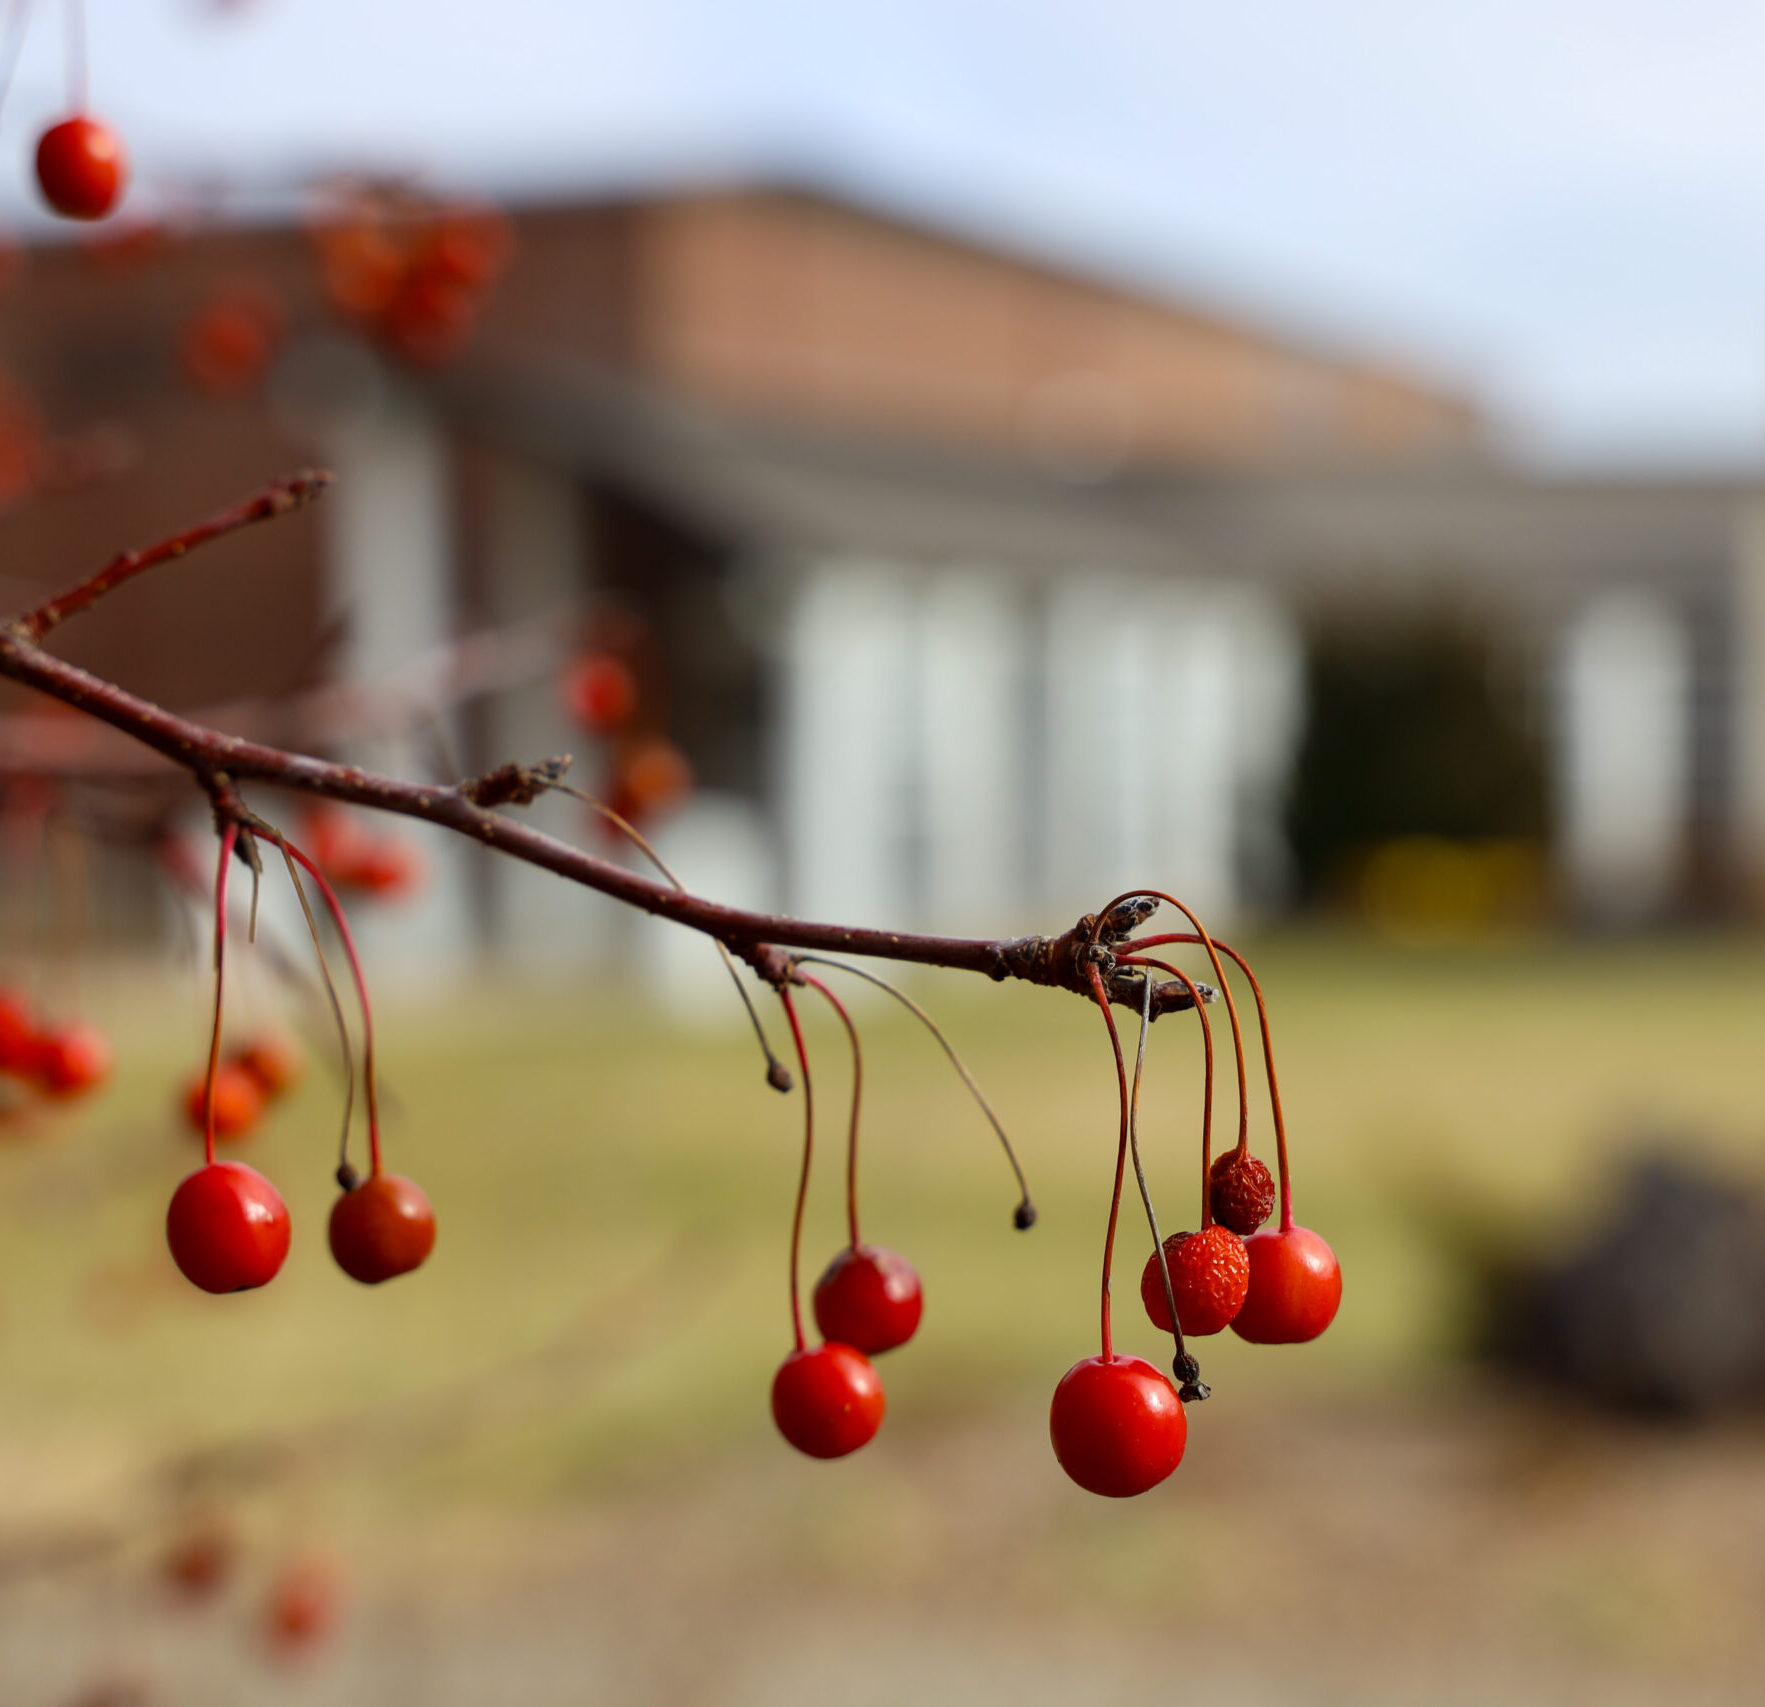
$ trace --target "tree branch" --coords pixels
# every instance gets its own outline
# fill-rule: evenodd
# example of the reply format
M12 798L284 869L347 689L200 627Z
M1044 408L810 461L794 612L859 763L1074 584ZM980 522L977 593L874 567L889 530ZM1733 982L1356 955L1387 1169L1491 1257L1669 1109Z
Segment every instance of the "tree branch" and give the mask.
M728 907L628 870L479 805L522 800L522 790L508 785L523 769L507 766L457 788L420 785L249 740L191 721L42 650L37 639L123 581L225 532L281 514L318 496L330 476L304 473L277 483L251 499L159 545L126 555L74 590L0 626L0 676L22 683L119 730L188 772L208 794L219 818L250 828L265 827L238 794L237 784L251 782L417 819L719 940L775 987L798 980L786 948L871 957L1026 981L1091 998L1090 968L1097 967L1112 1000L1139 1010L1143 998L1139 975L1116 969L1111 932L1099 932L1091 915L1054 938L966 939L811 922ZM1188 989L1169 982L1154 989L1153 1015L1193 1006Z
M252 497L143 550L123 552L86 581L29 612L13 618L6 627L19 638L34 643L72 616L80 613L117 586L154 567L180 557L199 546L253 524L283 515L314 500L333 481L331 473L320 470L305 470L270 484Z

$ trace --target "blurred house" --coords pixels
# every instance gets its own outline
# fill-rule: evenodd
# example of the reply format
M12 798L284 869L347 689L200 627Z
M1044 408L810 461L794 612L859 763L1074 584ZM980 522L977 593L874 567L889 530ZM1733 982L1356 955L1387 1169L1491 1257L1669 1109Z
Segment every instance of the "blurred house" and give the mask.
M329 309L310 236L296 224L33 250L0 299L0 369L74 465L87 439L133 447L127 469L45 485L0 514L8 576L47 586L306 460L333 465L340 485L314 512L223 544L127 593L65 632L68 654L179 706L278 696L325 676L384 685L458 635L540 620L563 656L611 609L641 628L650 711L692 760L698 788L659 836L696 888L801 914L970 932L1056 927L1121 887L1152 880L1220 918L1287 899L1298 882L1289 807L1306 754L1307 659L1319 622L1357 624L1452 621L1475 638L1491 712L1534 746L1543 782L1537 824L1576 907L1638 920L1742 897L1765 852L1765 515L1755 491L1720 482L1544 481L1502 466L1466 400L1389 362L1333 352L1211 309L1171 303L802 190L754 187L523 211L513 258L458 359L416 370L350 332ZM549 879L437 844L428 894L378 929L417 966L456 961L476 945L567 964L626 926ZM592 790L605 758L565 717L550 670L523 684L342 747L361 760L437 776L568 750ZM205 302L240 289L271 293L290 330L263 385L216 397L187 383L178 354ZM1325 836L1312 877L1411 830L1497 840L1532 834L1528 815L1472 807L1433 824L1348 816ZM1409 740L1416 772L1451 784L1472 760L1398 698L1368 726ZM1308 798L1348 801L1365 741L1348 736ZM533 815L563 835L591 834L579 806L554 798Z

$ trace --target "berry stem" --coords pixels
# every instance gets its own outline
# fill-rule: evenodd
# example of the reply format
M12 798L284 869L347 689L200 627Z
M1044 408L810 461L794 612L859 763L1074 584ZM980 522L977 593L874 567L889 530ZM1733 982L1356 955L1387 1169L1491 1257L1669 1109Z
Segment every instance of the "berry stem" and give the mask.
M848 1009L825 983L809 974L801 974L803 983L816 991L831 1005L845 1029L851 1048L853 1077L847 1153L847 1213L850 1247L855 1253L861 1245L859 1222L857 1180L857 1161L863 1085L863 1061L859 1036Z
M1214 1070L1214 1055L1210 1020L1195 984L1185 973L1168 963L1148 957L1117 956L1117 964L1158 969L1181 981L1194 995L1203 1030L1205 1070L1204 1079L1204 1107L1201 1146L1202 1183L1200 1225L1203 1230L1213 1224L1210 1183L1211 1161L1211 1122Z
M913 1014L936 1040L995 1132L1019 1187L1020 1200L1014 1212L1014 1225L1021 1231L1034 1225L1037 1215L1024 1172L1011 1142L1000 1120L972 1074L940 1026L922 1006L891 982L863 968L823 956L808 954L791 957L793 965L814 964L835 969L856 977L886 992Z
M362 1013L363 1033L363 1072L369 1133L371 1176L378 1178L382 1172L372 1011L366 980L346 916L326 876L300 848L284 838L279 844L312 878L331 915L354 980Z
M1147 1039L1151 1021L1152 979L1149 972L1143 979L1142 1004L1129 1109L1129 1138L1133 1164L1159 1270L1174 1342L1173 1371L1187 1390L1198 1385L1199 1367L1185 1349L1166 1252L1145 1173L1138 1138L1138 1107Z
M813 1089L806 1046L795 1004L788 987L780 985L778 991L795 1047L802 1079L805 1114L804 1136L801 1166L793 1216L789 1261L790 1304L796 1351L807 1349L801 1309L799 1280L801 1235L811 1168L814 1126Z
M350 1175L348 1149L355 1095L354 1054L341 1004L331 972L321 936L296 863L286 843L278 839L277 844L282 854L313 943L322 981L338 1034L345 1078L345 1101L339 1148L338 1178L340 1182Z
M214 1001L210 1048L205 1080L204 1105L204 1131L205 1163L212 1166L215 1161L215 1089L222 1037L224 957L226 937L228 879L231 862L239 831L236 823L228 821L222 829L219 840L219 852L214 891L215 918L213 943Z
M1096 965L1087 968L1095 999L1101 1008L1111 1041L1117 1071L1120 1109L1120 1123L1115 1171L1103 1258L1101 1288L1101 1357L1105 1364L1114 1360L1111 1309L1111 1281L1114 1247L1130 1139L1130 1094L1124 1057L1119 1036L1110 1007L1109 999Z
M636 847L674 888L684 893L685 885L646 838L623 815L585 791L557 780L547 780L546 787L577 800L592 809ZM742 980L727 946L720 940L713 938L714 943L748 1017L767 1066L767 1082L776 1090L787 1093L791 1087L789 1072L773 1051L754 1003Z
M1285 1124L1265 997L1252 969L1237 951L1223 941L1212 945L1233 961L1250 983L1256 1003L1276 1141L1281 1210L1279 1226L1285 1232L1293 1227L1289 1162ZM1137 940L1123 946L1133 950L1170 943L1194 943L1201 939L1190 933L1176 933ZM1237 1154L1245 1154L1245 1143L1242 1135ZM1125 958L1122 963L1134 963Z
M1192 937L1145 939L1123 945L1130 949L1172 940L1196 941L1205 948L1226 1004L1232 1032L1237 1076L1239 1119L1238 1148L1241 1154L1248 1143L1247 1072L1241 1025L1234 998L1215 945L1199 919L1189 907L1167 892L1145 889L1127 892L1112 901L1096 915L1091 941L1095 943L1103 920L1125 901L1142 897L1163 902L1173 907L1188 919L1196 934Z

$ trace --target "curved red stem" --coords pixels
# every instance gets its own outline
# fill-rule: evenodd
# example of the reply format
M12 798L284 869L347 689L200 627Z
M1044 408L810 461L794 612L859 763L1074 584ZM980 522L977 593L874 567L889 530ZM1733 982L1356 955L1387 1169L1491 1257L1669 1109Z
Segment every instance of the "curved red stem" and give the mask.
M215 1089L222 1040L224 959L226 937L228 876L238 834L238 826L230 820L222 829L219 840L219 855L214 890L215 912L214 937L214 1004L210 1048L205 1080L204 1101L204 1131L205 1163L212 1166L215 1161Z
M857 1187L857 1159L863 1083L863 1060L858 1033L848 1009L825 983L811 975L798 973L803 983L816 991L831 1005L845 1029L851 1047L853 1079L847 1153L847 1212L850 1248L855 1252L861 1244Z
M795 1047L801 1073L805 1112L803 1151L790 1240L789 1271L790 1303L796 1351L806 1350L800 1299L799 1273L801 1236L812 1161L814 1121L812 1080L806 1046L797 1010L788 987L780 985L778 991Z
M1118 1077L1120 1100L1120 1128L1111 1203L1106 1232L1101 1285L1101 1355L1104 1362L1113 1361L1111 1302L1111 1281L1114 1247L1129 1144L1130 1095L1124 1055L1108 997L1097 969L1093 964L1088 970L1095 998L1102 1011L1111 1041Z
M1238 1085L1239 1127L1238 1147L1241 1152L1247 1144L1248 1130L1247 1077L1241 1026L1233 995L1213 941L1195 913L1185 904L1169 893L1141 888L1118 896L1096 915L1092 936L1094 942L1102 921L1125 901L1138 898L1154 899L1170 905L1185 916L1194 928L1195 937L1181 939L1199 942L1206 950L1226 1005L1232 1031ZM1140 943L1127 943L1123 948L1132 949L1143 946L1155 946L1161 942L1178 938L1148 938Z
M383 1173L378 1112L374 1035L371 1003L363 970L346 916L334 891L320 868L293 842L283 839L282 844L303 869L311 876L332 917L356 987L363 1021L363 1071L369 1135L371 1176L378 1177Z
M1233 961L1250 983L1256 1003L1276 1142L1281 1211L1279 1225L1284 1232L1294 1225L1292 1210L1290 1172L1285 1124L1265 998L1255 974L1241 955L1226 943L1217 941L1213 946ZM1132 941L1122 946L1128 951L1172 943L1196 943L1202 939L1191 933L1169 933ZM1247 1134L1242 1132L1236 1154L1245 1154Z
M1202 1176L1200 1227L1204 1230L1213 1223L1210 1184L1211 1156L1211 1121L1214 1073L1214 1054L1210 1020L1196 984L1188 975L1166 962L1148 957L1117 956L1116 964L1156 968L1179 980L1191 990L1202 1025L1204 1041L1204 1109L1201 1144Z

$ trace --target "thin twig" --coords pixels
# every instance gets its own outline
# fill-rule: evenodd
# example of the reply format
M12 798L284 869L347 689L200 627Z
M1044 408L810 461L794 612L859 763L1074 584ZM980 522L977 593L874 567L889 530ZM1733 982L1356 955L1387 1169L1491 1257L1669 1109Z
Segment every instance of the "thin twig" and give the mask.
M204 544L258 522L281 516L314 500L331 482L332 476L323 470L306 470L274 482L244 502L236 504L183 531L144 549L123 552L97 573L69 591L12 620L8 627L21 640L36 642L73 615L79 614L114 588L144 572L183 555Z
M972 1074L940 1026L922 1006L891 982L863 968L827 957L812 954L792 955L794 965L815 964L839 970L861 979L886 992L909 1010L934 1037L995 1132L1019 1187L1020 1201L1014 1211L1014 1226L1019 1230L1028 1230L1037 1221L1037 1210L1032 1200L1025 1175L1010 1139L997 1115Z
M685 892L685 885L663 859L651 843L624 817L599 799L571 785L558 780L547 780L544 786L549 790L564 794L588 806L629 840L677 890ZM773 1051L757 1010L728 949L721 940L713 940L746 1013L766 1063L768 1084L777 1091L787 1092L793 1087L790 1071Z

